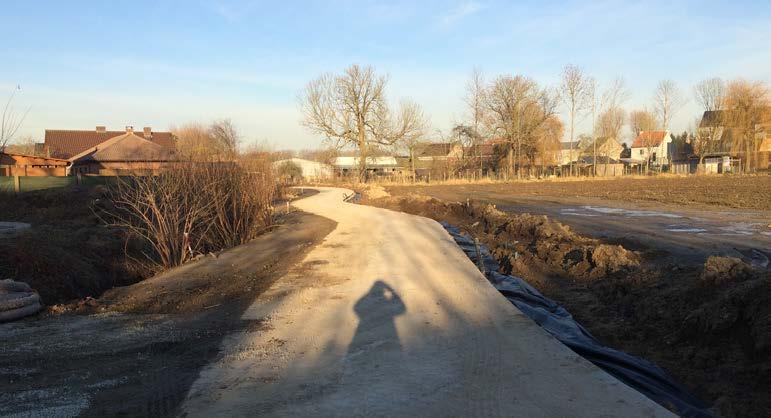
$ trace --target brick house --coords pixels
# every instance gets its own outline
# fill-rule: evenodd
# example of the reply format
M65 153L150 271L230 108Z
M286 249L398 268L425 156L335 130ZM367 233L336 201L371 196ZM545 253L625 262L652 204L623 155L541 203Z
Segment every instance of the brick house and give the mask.
M152 143L174 150L176 146L175 140L171 132L154 132L151 127L144 127L142 131L134 131L132 127L127 127L127 129L122 131L109 131L103 126L97 126L95 130L45 130L45 139L40 150L42 154L55 158L68 159L89 149L103 143L108 140L125 134L129 129L135 135Z
M87 149L69 158L72 165L71 173L78 174L119 175L131 173L139 174L146 173L154 173L167 167L178 160L174 149L161 145L156 142L146 139L129 129L121 135L116 136Z

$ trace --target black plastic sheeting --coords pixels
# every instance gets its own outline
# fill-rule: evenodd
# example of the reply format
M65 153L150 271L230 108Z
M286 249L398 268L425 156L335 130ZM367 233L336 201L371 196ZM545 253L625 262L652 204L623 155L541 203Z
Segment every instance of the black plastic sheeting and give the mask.
M602 345L588 331L575 321L569 312L560 305L544 296L521 278L505 275L498 272L499 266L486 247L480 244L479 248L486 277L508 300L555 338L580 355L629 386L639 391L654 401L684 417L715 417L706 408L705 404L680 385L662 369L648 361ZM448 231L462 250L475 264L479 265L477 247L472 239L462 234L458 228L442 222L442 226Z

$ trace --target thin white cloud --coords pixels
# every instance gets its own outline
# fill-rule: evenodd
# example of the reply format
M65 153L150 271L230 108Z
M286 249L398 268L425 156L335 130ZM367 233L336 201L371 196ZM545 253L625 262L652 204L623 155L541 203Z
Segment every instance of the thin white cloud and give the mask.
M441 16L439 19L440 24L444 26L450 26L466 17L474 14L483 9L483 4L473 1L467 1L458 5Z

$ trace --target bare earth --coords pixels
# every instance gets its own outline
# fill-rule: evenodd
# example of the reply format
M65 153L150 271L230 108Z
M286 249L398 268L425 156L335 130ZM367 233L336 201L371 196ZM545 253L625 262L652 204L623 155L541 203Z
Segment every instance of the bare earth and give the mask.
M222 253L216 259L209 256L131 286L114 288L102 297L67 314L44 314L0 326L0 417L137 416L174 416L201 368L216 357L223 336L246 329L259 329L262 325L255 321L241 321L240 317L248 305L276 279L301 260L304 254L334 228L334 223L321 217L295 212L284 219L281 225L251 242Z
M538 182L503 184L408 186L388 187L390 193L396 195L415 193L433 197L447 202L472 200L494 204L503 211L546 215L572 227L579 233L634 250L657 252L663 262L675 262L679 264L702 264L709 255L716 254L751 258L754 249L771 257L771 176L759 177L700 177L657 179L633 179L563 182Z
M377 208L341 203L345 190L328 188L295 204L298 208L337 221L337 228L305 257L304 262L275 283L250 306L241 319L259 321L265 325L259 330L244 330L225 337L218 359L205 367L191 389L181 411L188 416L438 416L671 416L667 411L594 366L553 339L494 290L441 227L434 220Z

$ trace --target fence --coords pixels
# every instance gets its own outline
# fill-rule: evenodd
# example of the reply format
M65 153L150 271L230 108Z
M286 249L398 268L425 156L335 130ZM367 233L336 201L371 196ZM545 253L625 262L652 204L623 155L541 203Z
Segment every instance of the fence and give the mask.
M118 177L110 176L73 176L49 177L27 176L0 176L0 192L10 193L13 192L25 192L55 188L60 188L78 186L92 187L98 185L105 185L115 181Z

